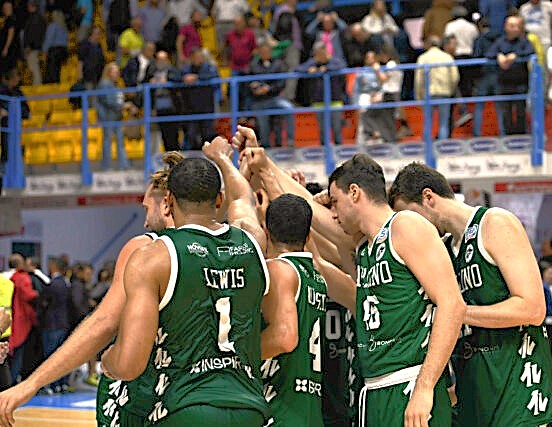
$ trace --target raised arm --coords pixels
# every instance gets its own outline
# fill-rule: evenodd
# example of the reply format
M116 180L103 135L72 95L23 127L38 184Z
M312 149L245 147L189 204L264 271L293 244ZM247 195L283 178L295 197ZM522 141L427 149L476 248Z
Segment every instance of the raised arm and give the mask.
M540 273L529 240L521 223L513 214L503 209L493 208L484 217L481 230L483 241L483 246L499 269L507 285L511 296L506 300L496 304L485 306L468 306L464 322L472 326L488 328L504 328L525 325L542 325L546 312L545 303Z
M227 140L221 137L217 137L210 143L206 142L203 148L204 154L218 166L221 171L224 180L225 188L225 195L228 200L228 213L227 215L229 224L244 229L253 235L262 248L266 248L266 236L260 225L257 216L254 194L249 184L236 168L232 162L233 149Z
M113 280L110 288L97 309L78 326L65 342L24 381L0 394L0 426L5 427L14 425L13 411L18 407L24 404L43 387L68 374L92 358L105 347L117 332L120 317L125 301L125 293L123 283L123 275L125 267L130 256L136 249L150 243L151 239L146 236L137 236L126 243L119 254L116 264Z
M112 378L128 381L133 380L143 373L146 367L154 344L158 326L159 316L159 306L161 289L168 283L171 269L169 253L163 241L156 241L136 251L129 260L124 273L124 281L126 296L126 301L121 318L119 331L116 342L102 355L102 365L107 375Z
M297 274L293 268L287 262L279 260L273 260L267 263L270 276L270 281L271 285L268 294L263 298L262 305L262 313L267 326L263 331L261 337L261 356L263 360L271 358L283 353L288 353L294 350L298 343L298 318L295 298L299 287L299 279Z
M460 293L451 261L447 251L440 238L435 227L419 215L412 212L403 212L396 217L392 224L392 243L397 253L416 277L429 297L436 307L427 353L421 369L410 401L405 412L405 427L422 426L427 426L433 403L434 388L445 368L455 345L466 310L465 304ZM420 254L432 254L421 258Z

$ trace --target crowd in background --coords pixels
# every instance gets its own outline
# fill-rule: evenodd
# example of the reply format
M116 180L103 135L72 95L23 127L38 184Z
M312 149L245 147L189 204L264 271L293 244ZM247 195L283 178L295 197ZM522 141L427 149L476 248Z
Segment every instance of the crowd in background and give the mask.
M272 20L265 26L265 17L252 13L248 0L148 0L139 3L135 0L106 0L99 4L89 0L12 0L3 0L0 30L0 71L6 72L24 58L36 84L60 81L61 66L68 56L69 31L76 31L79 82L74 86L79 89L111 88L119 86L120 76L128 88L145 83L181 82L181 89L155 89L153 97L153 108L158 116L214 113L228 97L219 86L206 86L199 83L219 76L220 66L229 67L233 76L286 72L321 73L352 67L369 67L357 74L354 85L346 86L345 75L332 78L332 107L355 102L360 108L359 141L366 143L393 142L412 133L403 110L369 108L372 104L410 99L464 97L475 95L518 94L528 91L528 57L536 52L543 66L551 43L552 3L548 0L515 1L442 0L402 2L402 14L392 17L384 0L377 0L363 6L334 9L329 0L320 0L307 10L297 11L297 0L287 0L272 6ZM247 82L239 84L239 105L241 110L289 109L297 105L319 107L323 104L323 89L321 77ZM165 149L196 149L215 133L213 119L188 122L162 122L159 127ZM449 138L453 129L474 119L473 133L476 137L482 133L483 103L478 103L473 109L464 104L439 106L439 138ZM255 125L263 146L293 145L295 121L292 114L276 116L256 116ZM135 118L144 104L139 95L118 93L91 99L101 121L120 120L125 110ZM527 132L524 100L496 104L500 135ZM427 89L423 73L394 69L400 63L429 64L477 57L497 60L497 65L432 68ZM123 143L123 129L119 126L104 126L104 149L110 151L112 136L117 137L120 169L128 168ZM202 24L207 16L213 19L218 51L209 53L201 36ZM415 44L405 22L423 14L425 19L422 30L424 48L413 49ZM333 112L331 122L334 144L341 144L342 114ZM105 30L93 25L94 7L100 5ZM108 49L116 53L116 62L106 64L105 41ZM110 169L110 156L104 156L103 169ZM324 126L319 126L322 144L324 140ZM45 67L39 64L44 55Z
M48 272L42 271L39 257L25 257L15 252L9 258L8 264L9 270L1 273L0 288L0 304L12 312L12 327L3 334L0 340L9 342L9 357L0 367L0 390L3 390L25 378L44 360L52 354L64 341L75 327L99 304L110 287L114 270L114 262L106 262L95 277L92 265L82 262L70 264L67 254L48 258ZM64 377L42 390L44 394L60 393L70 391L69 378ZM97 386L96 359L88 362L88 373L83 381L92 386Z

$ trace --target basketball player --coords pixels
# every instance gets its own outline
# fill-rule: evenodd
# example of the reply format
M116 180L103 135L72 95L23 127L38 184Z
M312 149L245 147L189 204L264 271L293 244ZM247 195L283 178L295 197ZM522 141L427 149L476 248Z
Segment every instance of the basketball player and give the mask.
M521 223L512 213L500 208L473 207L456 200L449 184L442 174L423 164L411 163L399 172L390 190L389 203L397 210L409 209L421 214L434 224L441 235L451 234L446 242L456 273L461 293L468 306L463 321L465 325L453 355L456 378L456 392L458 396L458 425L498 427L509 426L538 426L552 422L552 362L550 350L542 324L545 316L545 302L538 267L529 240Z
M262 304L263 317L266 325L261 338L263 363L261 367L265 397L271 408L271 417L265 425L276 427L323 427L322 403L323 347L327 293L324 279L314 268L311 253L305 251L305 245L310 233L312 210L305 200L295 195L284 194L271 201L265 214L268 239L267 253L271 287Z
M39 389L68 374L93 357L110 343L117 332L119 325L119 321L125 299L123 284L123 272L129 257L136 249L151 243L153 236L147 234L134 237L124 245L117 259L113 280L110 289L96 310L86 319L79 326L55 353L51 356L24 381L0 394L0 426L5 427L14 425L13 410L24 404L37 393ZM146 214L145 227L153 231L159 231L167 227L173 226L172 217L161 212L165 194L166 182L166 172L162 170L154 174L144 196L143 204ZM101 393L107 384L102 377L98 390L98 404L97 419L100 424L110 426L117 407L105 414L101 403L110 400ZM173 152L166 155L163 160L169 167L182 160L182 155Z
M135 252L131 257L125 270L124 284L127 297L116 342L103 355L102 362L109 376L124 380L132 380L142 374L155 379L149 392L155 399L144 425L173 426L179 425L208 426L261 426L268 409L262 394L260 371L261 300L268 290L269 278L258 240L264 243L265 237L257 219L253 195L249 185L231 163L232 148L225 139L219 137L204 146L204 154L216 163L222 172L229 201L228 215L229 225L216 222L217 207L222 204L221 181L216 167L207 160L199 158L186 159L171 170L169 177L168 207L178 228L163 231L159 239Z

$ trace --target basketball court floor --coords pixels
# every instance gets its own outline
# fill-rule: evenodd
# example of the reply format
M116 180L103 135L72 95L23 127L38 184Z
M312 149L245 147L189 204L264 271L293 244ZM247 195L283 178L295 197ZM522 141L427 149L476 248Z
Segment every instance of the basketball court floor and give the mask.
M50 396L36 396L27 404L15 412L16 427L67 427L71 426L80 427L95 427L95 393L88 391L80 391L73 393Z

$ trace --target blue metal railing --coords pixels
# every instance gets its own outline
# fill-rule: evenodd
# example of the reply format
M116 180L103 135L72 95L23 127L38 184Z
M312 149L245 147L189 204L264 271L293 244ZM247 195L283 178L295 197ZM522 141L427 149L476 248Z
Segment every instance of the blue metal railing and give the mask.
M360 72L362 68L354 68L331 72L310 74L290 73L240 76L199 81L192 86L181 83L147 84L134 88L97 90L50 95L39 95L22 98L12 98L0 97L0 101L8 101L8 127L0 130L7 133L9 151L5 183L7 188L25 188L24 168L21 152L21 134L26 132L47 131L62 129L80 129L82 133L81 170L83 185L92 185L92 175L88 153L88 129L108 125L144 125L144 175L146 179L152 171L151 148L151 125L155 123L172 122L176 121L181 122L230 118L232 129L236 129L238 118L244 116L281 115L310 112L323 112L325 160L326 170L329 174L335 167L334 156L330 141L330 119L332 111L345 111L358 110L359 105L346 105L335 107L331 105L331 77ZM425 143L425 159L427 164L435 166L436 162L432 141L433 107L443 104L472 103L493 101L530 100L531 110L533 148L531 154L532 166L541 166L543 162L544 142L544 103L543 72L535 57L530 57L531 68L528 94L511 95L481 96L464 98L432 99L426 90L424 100L377 103L368 107L375 109L414 106L422 106L424 113L423 138ZM305 107L301 108L246 111L239 111L239 90L243 83L255 81L288 79L291 78L323 78L324 104L323 108ZM153 91L160 88L169 88L196 87L200 85L218 86L224 83L228 83L230 98L230 111L221 113L187 114L168 116L153 116ZM69 97L73 98L80 97L83 114L81 124L70 126L49 126L45 128L21 129L21 100L44 100ZM119 122L100 122L93 124L89 123L87 111L90 104L90 98L122 91L126 93L141 93L143 101L143 117L138 120ZM424 74L425 88L429 87L431 69L435 67L452 66L480 66L494 63L485 59L471 59L439 64L401 64L389 70L410 70L421 69Z

